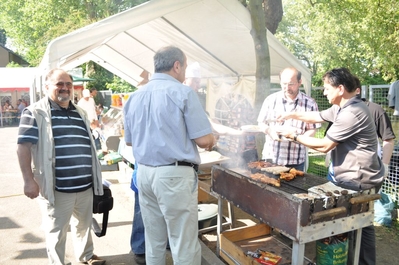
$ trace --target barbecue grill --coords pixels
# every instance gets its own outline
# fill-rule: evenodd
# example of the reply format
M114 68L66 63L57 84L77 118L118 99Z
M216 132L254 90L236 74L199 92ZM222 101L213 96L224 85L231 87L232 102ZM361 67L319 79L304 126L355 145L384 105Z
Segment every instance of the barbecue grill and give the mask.
M354 230L358 230L355 252L355 264L357 264L360 243L361 229L373 224L374 215L373 210L373 201L379 198L379 194L375 194L374 189L360 192L342 189L330 183L324 178L305 173L304 177L297 177L290 182L281 181L281 187L276 187L255 181L250 177L251 173L249 170L237 168L229 169L219 166L212 166L212 191L218 196L219 204L219 217L222 213L222 204L220 200L224 199L273 228L277 228L286 236L293 240L292 259L292 264L296 265L303 264L304 257L305 243ZM222 227L218 222L218 235L222 232Z

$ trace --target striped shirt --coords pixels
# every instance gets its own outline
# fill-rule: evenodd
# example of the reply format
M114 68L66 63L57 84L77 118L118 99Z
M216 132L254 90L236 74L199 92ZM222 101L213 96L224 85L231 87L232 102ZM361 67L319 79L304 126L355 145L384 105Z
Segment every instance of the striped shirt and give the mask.
M258 119L258 123L264 122L276 130L278 126L282 126L286 129L296 131L297 134L302 134L308 130L319 128L322 125L316 124L306 123L302 121L290 119L285 121L282 125L275 122L271 122L268 120L275 120L280 113L287 112L295 112L318 111L318 106L314 99L301 92L298 93L297 97L293 100L285 97L283 92L279 91L268 96L263 103ZM270 159L275 163L281 165L297 165L302 163L305 161L306 153L306 147L293 141L274 141L266 134L266 140L263 152L262 153L264 159Z
M92 168L91 145L90 137L82 118L76 110L75 106L71 102L67 109L61 107L50 99L51 113L51 121L54 140L55 152L55 190L68 193L84 191L92 187ZM29 142L33 144L37 143L39 138L38 135L46 132L39 132L36 121L28 107L23 112L21 118L18 135L18 144Z

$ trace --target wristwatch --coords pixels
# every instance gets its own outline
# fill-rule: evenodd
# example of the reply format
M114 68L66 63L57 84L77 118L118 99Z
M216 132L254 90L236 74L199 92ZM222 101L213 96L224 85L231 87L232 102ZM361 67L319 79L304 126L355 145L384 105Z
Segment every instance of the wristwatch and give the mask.
M297 141L297 139L298 135L296 134L295 133L293 139L296 143Z

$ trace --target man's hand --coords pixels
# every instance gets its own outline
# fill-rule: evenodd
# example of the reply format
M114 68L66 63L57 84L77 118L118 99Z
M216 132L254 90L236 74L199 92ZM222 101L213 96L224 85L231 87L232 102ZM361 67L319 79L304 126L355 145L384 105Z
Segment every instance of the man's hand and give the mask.
M269 126L266 131L267 134L275 141L279 141L281 140L279 134L276 132L277 131L271 128Z
M24 187L24 194L28 197L32 199L38 197L39 193L39 187L36 181L33 178L25 182Z
M275 129L275 131L280 138L280 140L282 136L283 137L291 141L291 139L292 141L295 134L296 136L296 132L295 128L289 127L279 127Z
M212 151L213 148L216 144L216 140L212 133L195 139L194 140L199 147L202 148L203 148L208 151Z
M280 113L276 116L278 117L276 118L278 122L284 122L284 121L292 118L290 117L294 114L291 112L282 112L284 113Z

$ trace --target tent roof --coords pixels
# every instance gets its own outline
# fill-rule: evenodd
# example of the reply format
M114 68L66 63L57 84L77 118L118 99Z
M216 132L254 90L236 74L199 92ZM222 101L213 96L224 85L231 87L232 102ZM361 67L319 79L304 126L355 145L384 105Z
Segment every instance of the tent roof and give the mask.
M32 87L34 78L37 73L38 73L38 69L36 68L25 67L21 68L14 68L0 67L0 91L19 90L19 91L24 90L29 90L30 87Z
M238 77L243 76L254 76L256 71L255 49L251 33L251 21L249 12L238 0L153 0L55 39L48 46L46 52L41 62L40 68L46 71L52 68L59 67L69 70L91 60L117 75L133 85L137 85L142 79L139 75L145 70L153 74L153 56L159 48L169 45L174 45L180 48L185 52L189 64L196 61L200 63L202 78ZM297 67L302 73L304 86L310 89L310 71L281 44L269 31L268 39L271 62L271 74L276 77L283 68L290 66Z

